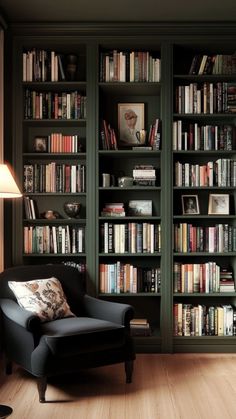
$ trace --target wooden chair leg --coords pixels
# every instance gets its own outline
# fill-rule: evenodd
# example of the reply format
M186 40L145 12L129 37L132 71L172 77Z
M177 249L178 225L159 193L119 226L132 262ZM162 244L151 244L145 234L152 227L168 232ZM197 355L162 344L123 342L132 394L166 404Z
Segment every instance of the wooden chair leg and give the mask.
M134 362L132 360L130 361L125 361L125 367L126 379L126 383L132 383L132 379L133 369Z
M47 385L47 377L40 377L38 378L37 379L37 385L39 397L39 401L40 403L44 403L45 401L45 396Z

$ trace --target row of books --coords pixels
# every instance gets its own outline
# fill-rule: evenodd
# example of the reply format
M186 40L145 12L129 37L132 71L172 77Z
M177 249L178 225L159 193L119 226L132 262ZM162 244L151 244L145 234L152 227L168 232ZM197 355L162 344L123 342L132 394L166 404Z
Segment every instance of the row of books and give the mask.
M215 74L236 74L236 53L232 54L197 54L193 57L189 72L190 75Z
M182 114L197 114L232 113L236 112L236 84L224 82L212 83L206 82L202 84L192 83L188 85L181 85L176 87L176 112Z
M101 128L100 132L102 149L105 150L117 150L118 148L116 135L115 131L107 121L103 119L101 123Z
M43 226L24 226L24 254L71 254L83 253L85 250L85 226L72 226L66 225L52 226L47 225Z
M52 91L46 92L44 91L42 92L26 89L24 95L24 119L76 119L74 120L82 119L86 119L86 96L81 95L81 93L77 91L67 92L56 92Z
M85 281L86 271L86 264L83 262L76 262L73 260L65 260L67 261L62 261L62 264L72 267L78 270L82 276L82 277Z
M160 57L154 57L147 51L133 51L129 52L125 51L119 51L115 49L108 52L102 52L100 55L100 81L103 82L160 82L161 65Z
M224 305L208 306L202 305L194 306L191 304L176 303L174 306L174 336L236 336L236 308L231 305Z
M65 135L60 132L55 132L45 136L39 137L35 137L34 142L34 151L38 152L57 153L77 153L81 151L82 147L79 136L78 134L72 135Z
M183 253L192 252L207 252L211 253L218 252L223 253L232 252L236 252L236 226L232 226L227 224L217 224L214 226L193 226L192 224L184 223L174 224L174 251Z
M231 292L235 292L235 285L232 270L223 269L218 265L214 262L201 263L196 264L190 263L186 264L174 262L174 293L208 293Z
M65 75L64 62L63 64L64 59L63 55L55 52L41 49L33 48L33 49L23 52L23 82L30 82L34 81L39 82L43 82L50 81L55 82L61 80L65 80L66 76Z
M177 162L175 164L175 186L188 186L186 187L195 186L216 186L221 187L236 186L236 160L232 159L222 158L224 159L218 159L215 161L210 161L203 165L187 163Z
M119 139L117 142L117 136L115 131L107 121L103 119L101 122L100 134L101 142L101 146L103 150L117 150L119 147ZM147 147L153 150L160 150L161 142L161 126L160 119L156 117L154 124L150 125L149 131L147 139L143 145L143 147ZM139 145L137 147L141 149Z
M72 165L74 164L60 164L53 162L46 164L28 164L24 165L24 178L23 189L25 193L78 193L85 192L86 188L86 166L82 164Z
M104 263L100 263L99 267L100 277L100 281L99 281L101 293L141 293L139 292L153 293L160 292L161 282L161 273L159 267L155 268L151 268L137 267L129 263L123 263L118 261L115 263L108 264Z
M39 216L37 206L35 200L34 200L28 196L25 195L23 198L24 203L24 207L25 215L26 219L30 220L34 220L38 218L39 218Z
M145 222L143 223L132 223L121 224L107 223L108 222L101 224L100 229L100 240L101 252L106 253L153 253L161 251L161 228L160 224L154 224Z
M160 150L161 148L161 122L159 118L156 118L155 122L151 125L150 124L149 131L146 146L149 147L150 147L154 150Z
M190 123L186 128L184 125L182 120L177 120L173 122L173 150L231 150L235 148L236 131L234 126L230 125L201 125L201 126L197 123Z

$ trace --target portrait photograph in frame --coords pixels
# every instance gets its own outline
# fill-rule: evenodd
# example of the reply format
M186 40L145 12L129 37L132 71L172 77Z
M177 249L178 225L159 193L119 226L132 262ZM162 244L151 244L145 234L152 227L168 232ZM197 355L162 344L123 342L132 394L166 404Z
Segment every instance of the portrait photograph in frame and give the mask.
M229 194L209 194L208 213L210 215L218 215L216 214L228 215L229 213Z
M200 214L198 196L196 195L183 195L181 196L182 206L182 213L185 215L189 215Z
M35 137L34 140L34 151L37 152L47 152L47 139L48 141L47 137Z
M146 140L146 132L144 129L144 103L118 103L118 123L119 145L125 147L144 145Z

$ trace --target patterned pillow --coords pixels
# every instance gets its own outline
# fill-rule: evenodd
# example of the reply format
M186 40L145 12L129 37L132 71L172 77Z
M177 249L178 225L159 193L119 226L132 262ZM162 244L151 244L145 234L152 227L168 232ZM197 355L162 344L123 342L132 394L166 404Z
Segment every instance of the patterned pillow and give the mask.
M66 317L75 316L71 311L63 291L60 281L54 277L46 279L37 279L25 282L8 281L8 284L15 295L19 305L25 309L34 313L40 318L42 322L53 320Z

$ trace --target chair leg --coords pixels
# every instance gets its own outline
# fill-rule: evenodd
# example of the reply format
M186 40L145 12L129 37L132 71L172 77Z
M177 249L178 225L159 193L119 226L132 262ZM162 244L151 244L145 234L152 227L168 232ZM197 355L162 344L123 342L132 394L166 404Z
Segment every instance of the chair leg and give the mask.
M40 403L44 403L45 401L45 396L47 385L47 377L45 376L43 377L41 377L37 378L37 385L39 397L39 401Z
M130 361L125 361L125 367L126 379L126 383L132 383L133 366L134 362L132 360Z

